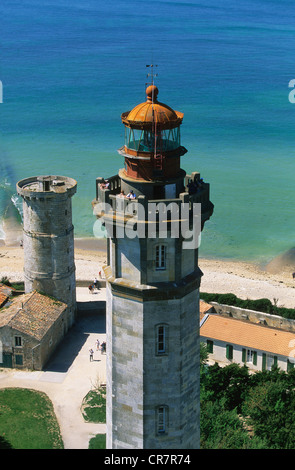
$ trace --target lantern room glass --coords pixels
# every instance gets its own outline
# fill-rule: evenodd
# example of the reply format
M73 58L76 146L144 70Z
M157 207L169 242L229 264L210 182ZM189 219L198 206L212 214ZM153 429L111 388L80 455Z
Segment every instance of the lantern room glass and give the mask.
M130 149L141 152L154 152L169 151L177 149L180 145L180 127L178 127L171 129L162 130L154 132L147 130L142 130L125 127L125 146Z

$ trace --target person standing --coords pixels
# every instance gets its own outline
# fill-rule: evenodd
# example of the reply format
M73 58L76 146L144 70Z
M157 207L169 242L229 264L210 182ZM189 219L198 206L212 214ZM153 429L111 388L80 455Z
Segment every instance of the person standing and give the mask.
M89 350L90 356L90 362L93 361L93 356L94 352L92 348Z

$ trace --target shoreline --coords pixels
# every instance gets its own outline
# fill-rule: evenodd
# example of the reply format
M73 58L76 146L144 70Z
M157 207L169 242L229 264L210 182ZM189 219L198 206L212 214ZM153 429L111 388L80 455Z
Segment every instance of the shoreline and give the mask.
M264 267L254 263L230 259L211 259L199 257L199 266L203 274L201 281L200 292L217 293L232 293L243 299L250 299L267 298L274 303L274 298L278 305L290 308L295 308L295 280L290 269L276 273L267 272ZM76 279L90 281L99 276L99 272L107 262L106 245L106 239L86 238L76 238L74 242L75 250ZM1 245L0 250L0 278L7 276L10 281L23 281L23 249L19 245L9 246Z
M268 298L274 305L275 301L279 307L295 308L295 281L289 271L284 271L277 273L270 273L263 267L258 264L235 260L227 260L199 258L199 266L203 274L201 281L200 292L217 293L231 293L242 299L255 299Z

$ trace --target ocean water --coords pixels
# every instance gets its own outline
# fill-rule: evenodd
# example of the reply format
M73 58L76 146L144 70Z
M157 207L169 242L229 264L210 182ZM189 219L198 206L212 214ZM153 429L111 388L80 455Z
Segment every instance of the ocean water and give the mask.
M20 211L19 202L15 196L15 182L25 177L42 174L58 174L76 178L79 188L73 199L73 215L76 238L93 236L94 218L90 204L95 195L95 178L114 175L123 165L123 159L117 152L124 142L124 130L120 115L145 99L147 64L157 64L155 82L159 89L159 100L184 113L182 128L182 143L189 151L182 159L182 166L187 172L200 171L203 178L211 184L211 199L215 206L214 214L203 230L200 256L266 261L294 246L295 104L289 101L289 81L295 78L294 44L295 40L295 4L290 0L242 0L170 1L114 0L108 3L101 0L2 0L0 5L1 29L0 79L3 85L3 101L0 105L0 218L12 201Z

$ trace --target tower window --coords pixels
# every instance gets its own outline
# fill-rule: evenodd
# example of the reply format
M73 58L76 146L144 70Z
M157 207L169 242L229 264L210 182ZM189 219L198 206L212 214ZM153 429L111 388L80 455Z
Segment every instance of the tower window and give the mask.
M166 246L164 245L157 245L156 248L156 270L165 270L166 268Z
M164 405L162 405L157 407L156 412L156 431L158 435L165 434L167 434L168 428L168 406Z
M168 326L166 325L158 325L156 328L156 354L159 355L167 354L168 352L167 344L168 334Z

